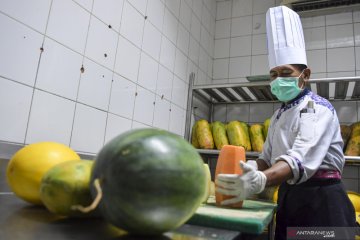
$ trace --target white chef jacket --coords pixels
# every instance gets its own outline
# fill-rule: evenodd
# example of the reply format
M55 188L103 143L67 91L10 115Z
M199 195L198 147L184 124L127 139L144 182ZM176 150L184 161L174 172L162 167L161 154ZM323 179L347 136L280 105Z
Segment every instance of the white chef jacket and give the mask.
M291 168L293 174L293 178L286 181L290 184L298 184L306 181L314 175L317 170L321 169L338 170L341 174L345 161L343 151L343 141L341 135L339 121L335 110L329 101L315 94L306 88L299 96L288 104L284 104L273 114L264 146L259 158L265 161L269 167L280 160L285 160ZM309 100L314 102L315 113L299 113L302 109L306 108Z

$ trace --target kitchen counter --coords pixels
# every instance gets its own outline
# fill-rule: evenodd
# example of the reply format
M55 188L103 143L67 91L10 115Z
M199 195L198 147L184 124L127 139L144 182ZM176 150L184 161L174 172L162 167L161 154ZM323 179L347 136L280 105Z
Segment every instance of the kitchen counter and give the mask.
M30 205L21 200L11 193L0 193L0 239L3 240L109 240L132 239L145 239L140 237L129 236L123 231L113 227L100 218L68 218L60 217L50 213L43 207ZM173 231L151 239L162 240L174 239L189 240L216 239L226 240L227 239L266 239L266 235L259 235L241 234L240 232L214 228L186 224Z
M30 205L13 194L6 182L6 167L9 160L0 159L0 240L109 240L132 239L145 239L140 237L129 236L125 232L114 227L101 218L68 218L57 216L52 214L43 207ZM164 234L160 237L150 238L154 240L167 240L171 239L192 240L215 239L221 240L242 239L256 239L258 240L267 239L267 234L246 234L234 229L217 228L212 226L212 220L210 225L186 224L175 230ZM199 214L195 222L199 220L208 220L210 216Z

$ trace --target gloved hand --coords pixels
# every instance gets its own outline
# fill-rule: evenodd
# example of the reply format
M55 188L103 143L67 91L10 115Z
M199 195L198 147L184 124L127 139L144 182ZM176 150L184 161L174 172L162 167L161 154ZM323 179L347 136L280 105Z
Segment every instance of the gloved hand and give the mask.
M221 174L217 175L215 182L217 187L216 186L216 191L220 193L225 195L234 196L234 198L228 199L221 202L221 205L227 205L236 203L246 199L251 195L259 193L263 191L265 187L267 178L263 172L257 170L257 163L255 168L254 163L246 163L240 160L240 167L243 171L243 175L233 174Z
M258 170L258 166L256 160L250 160L246 161L246 163L247 165L251 165L255 170Z

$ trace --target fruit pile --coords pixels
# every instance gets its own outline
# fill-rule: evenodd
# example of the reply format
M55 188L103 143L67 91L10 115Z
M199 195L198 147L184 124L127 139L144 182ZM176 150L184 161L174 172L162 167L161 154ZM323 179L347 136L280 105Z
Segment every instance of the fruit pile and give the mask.
M206 120L203 119L196 121L192 128L191 139L191 143L195 148L204 149L213 149L215 148L220 150L224 145L231 145L240 146L244 147L246 151L250 151L261 152L265 141L270 123L270 119L266 119L263 124L256 124L248 125L247 123L239 121L232 121L226 124L219 121L217 121L210 123Z
M82 217L101 216L110 223L130 233L134 233L138 235L155 235L175 229L185 223L195 212L202 202L206 202L212 187L209 169L195 149L186 141L182 138L169 132L155 129L138 129L126 132L113 139L102 148L94 160L83 160L71 149L63 144L46 142L30 144L18 151L8 163L7 174L8 183L13 192L20 198L32 204L43 205L51 212L58 215L70 217Z
M350 125L341 125L341 134L343 139L344 145L344 154L347 156L360 156L360 122L357 122Z
M263 124L254 124L250 125L244 122L238 121L232 121L225 124L219 121L217 121L210 123L205 119L201 119L196 121L192 128L191 137L191 143L195 148L202 149L221 149L223 145L229 145L242 146L247 151L261 152L265 141L270 123L270 119L266 119ZM344 145L343 151L346 156L360 156L360 122L357 122L350 125L341 125L340 127Z

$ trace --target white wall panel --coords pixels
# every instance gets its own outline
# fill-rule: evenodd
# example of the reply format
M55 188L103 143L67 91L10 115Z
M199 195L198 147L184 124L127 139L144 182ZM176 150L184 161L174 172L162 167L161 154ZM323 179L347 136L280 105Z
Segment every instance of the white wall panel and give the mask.
M86 106L81 104L77 104L76 109L72 134L71 139L70 147L76 151L88 153L97 152L101 149L104 143L105 132L106 120L106 112Z
M124 0L94 0L93 9L93 14L107 25L109 26L113 29L118 32L120 31L120 25L122 13L123 8Z
M53 141L62 143L68 145L70 142L71 133L74 116L75 102L38 90L37 89L34 93L29 122L25 143L28 144L43 141Z
M35 81L37 68L40 56L40 49L42 45L43 37L42 35L23 25L4 15L0 14L0 32L2 32L0 40L0 75L28 85L33 86Z
M164 13L165 6L162 0L150 0L151 2L151 3L147 5L147 16L149 21L161 31L163 27Z
M85 45L87 37L89 23L90 17L90 13L85 10L71 0L53 0L47 29L47 35L59 42L71 48L80 53L83 53L85 49Z
M81 75L79 90L78 95L78 101L87 105L104 110L104 111L108 109L109 102L112 77L113 73L104 67L93 62L91 60L85 59L84 62L85 71Z
M36 82L36 87L43 90L48 91L66 98L73 100L75 100L77 96L83 58L80 54L46 37L43 48L44 50L42 54L41 59L39 66L37 79Z
M137 94L135 99L134 114L133 119L137 121L138 122L151 126L153 119L154 110L155 98L155 94L144 88L138 86L137 90Z
M105 140L105 144L114 138L123 133L131 129L131 124L132 124L131 120L112 114L109 113L107 118L106 129Z
M128 1L125 1L124 6L121 25L120 32L122 35L138 47L141 47L144 27L144 18L133 6L128 3Z
M116 51L118 39L118 34L110 28L105 24L93 16L90 21L90 24L85 55L86 56L93 60L110 69L113 69L114 64L116 55Z
M111 92L111 95L109 107L109 112L125 117L131 119L133 115L133 113L136 91L136 84L116 74L113 77Z
M46 32L45 31L46 25L49 14L51 0L34 0L30 1L26 0L2 0L0 3L0 7L1 11L11 16L17 20L25 23L29 26L42 33Z
M26 129L30 110L30 106L33 92L32 88L0 77L0 112L2 116L0 127L0 140L14 142L23 143L25 140Z

